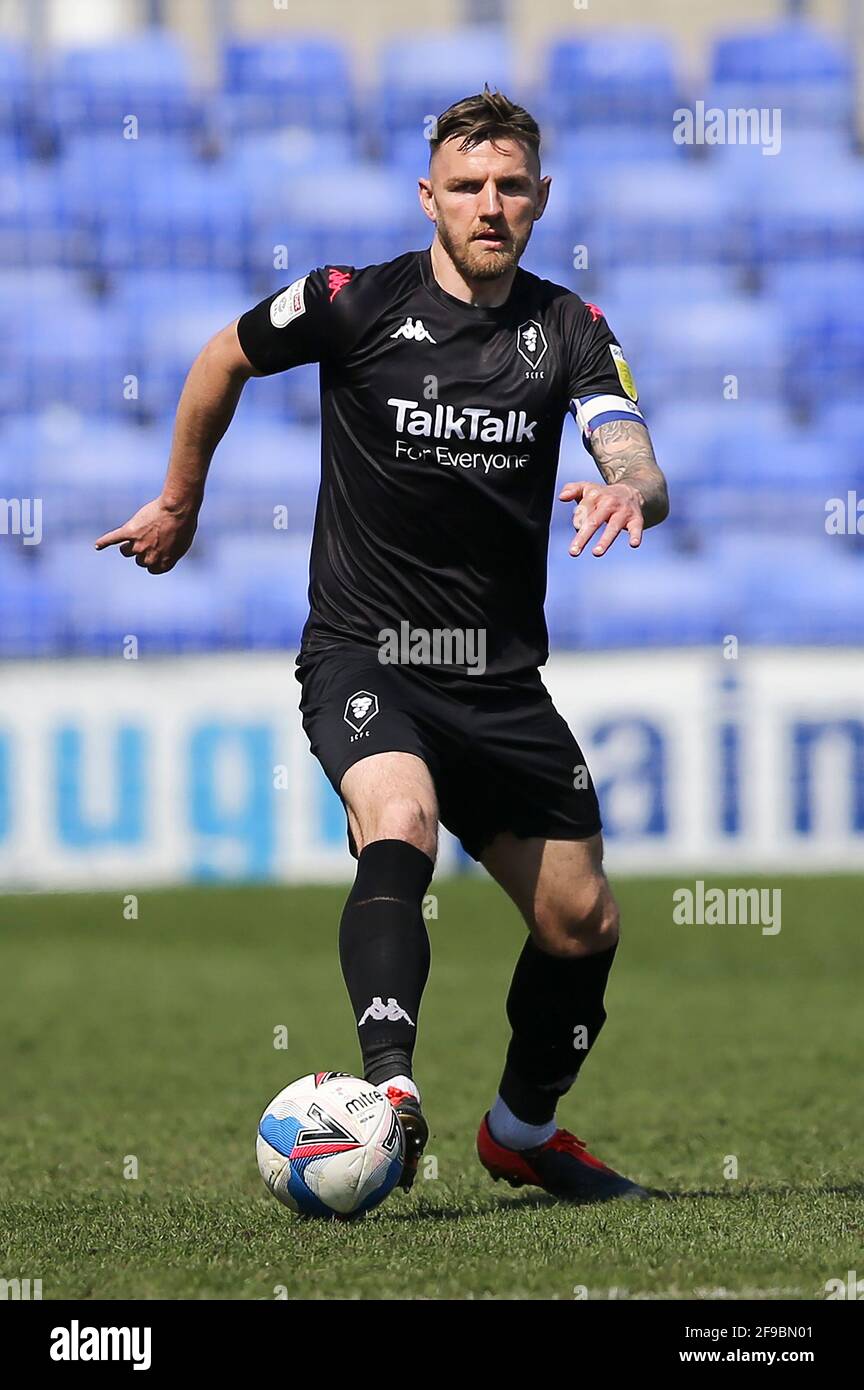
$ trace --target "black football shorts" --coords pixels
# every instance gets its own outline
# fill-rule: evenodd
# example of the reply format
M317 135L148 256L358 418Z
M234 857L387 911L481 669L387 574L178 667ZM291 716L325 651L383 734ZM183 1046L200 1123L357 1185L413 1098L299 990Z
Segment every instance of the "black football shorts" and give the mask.
M417 666L379 663L376 650L350 643L300 655L296 676L302 687L300 709L311 749L338 794L345 771L362 759L381 752L404 751L419 757L428 765L438 796L440 821L459 839L468 855L478 860L495 835L508 830L519 838L586 839L602 829L597 796L578 744L555 707L537 671L491 680Z

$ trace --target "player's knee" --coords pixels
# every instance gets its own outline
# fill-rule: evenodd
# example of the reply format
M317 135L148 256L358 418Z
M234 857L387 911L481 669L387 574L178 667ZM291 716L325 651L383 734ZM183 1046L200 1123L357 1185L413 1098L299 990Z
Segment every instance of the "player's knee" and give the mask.
M538 946L549 954L567 957L576 957L595 953L611 948L618 940L620 928L620 916L618 906L607 882L604 878L595 885L585 885L565 901L540 907L535 912L533 936Z
M421 799L411 796L402 796L385 801L375 818L375 832L366 839L401 839L413 845L434 859L437 848L437 819L431 808L425 805Z

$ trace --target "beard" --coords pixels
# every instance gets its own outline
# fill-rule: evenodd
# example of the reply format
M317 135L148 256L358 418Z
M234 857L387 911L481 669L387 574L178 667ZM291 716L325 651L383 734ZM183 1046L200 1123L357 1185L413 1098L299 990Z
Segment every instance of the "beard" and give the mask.
M520 239L513 237L500 248L491 248L478 240L469 240L459 243L455 242L443 222L436 223L438 237L460 274L468 281L494 280L511 271L517 266L528 240L528 235Z

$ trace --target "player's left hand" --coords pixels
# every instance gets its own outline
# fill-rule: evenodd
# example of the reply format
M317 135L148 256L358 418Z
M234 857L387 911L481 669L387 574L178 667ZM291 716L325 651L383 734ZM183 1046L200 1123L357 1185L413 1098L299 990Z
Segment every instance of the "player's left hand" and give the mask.
M577 533L569 548L571 556L578 556L598 529L605 523L605 530L592 550L593 555L602 557L622 530L628 531L630 546L635 548L640 545L644 528L642 495L633 485L624 482L605 485L589 481L582 481L566 485L559 495L559 500L576 502L573 515L573 526Z

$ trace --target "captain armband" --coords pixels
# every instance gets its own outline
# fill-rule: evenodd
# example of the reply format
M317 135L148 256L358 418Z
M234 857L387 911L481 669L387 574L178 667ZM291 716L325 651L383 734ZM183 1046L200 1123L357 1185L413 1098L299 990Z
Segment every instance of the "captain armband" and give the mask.
M579 426L585 446L588 447L591 433L599 426L613 420L635 420L644 425L644 416L636 403L626 397L607 394L597 394L570 400L570 409Z

